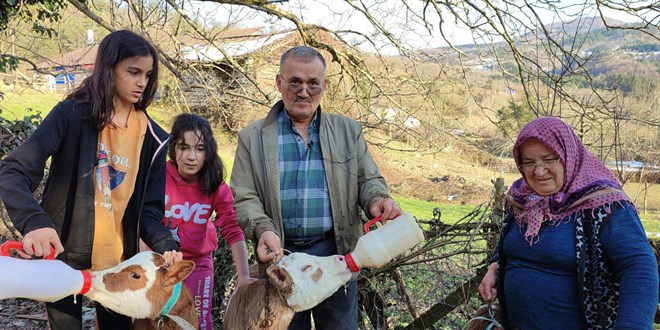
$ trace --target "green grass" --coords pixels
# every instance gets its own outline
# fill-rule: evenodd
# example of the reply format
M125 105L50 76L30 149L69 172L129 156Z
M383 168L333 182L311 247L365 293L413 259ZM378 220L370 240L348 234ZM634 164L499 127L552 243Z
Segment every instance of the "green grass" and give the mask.
M233 167L233 163L234 159L233 154L231 155L225 153L221 151L219 152L221 160L225 168L226 174L226 178L225 176L226 182L230 183L230 179Z
M175 111L161 107L158 103L152 103L147 109L148 115L155 121L164 129L168 132L172 122L172 118L179 113L177 113Z
M37 113L41 113L41 117L45 117L57 103L64 99L64 94L60 94L44 93L36 91L29 91L27 90L22 93L5 93L0 105L3 117L10 120L21 119L26 115ZM174 114L169 109L161 108L157 103L153 103L148 109L148 114L160 125L165 129L169 129L170 120ZM26 109L32 109L31 113Z
M442 204L409 198L397 195L393 195L393 197L399 204L404 211L409 212L419 220L427 220L433 218L433 209L437 207L441 212L441 220L445 223L452 224L466 215L475 208L475 206L469 205L458 205ZM659 212L650 212L646 215L640 215L642 223L646 232L660 235L660 221L657 220L660 216Z
M441 220L446 223L454 223L466 215L473 210L475 206L467 205L462 205L440 204L436 202L430 202L401 196L392 194L393 199L397 201L403 210L410 213L418 219L423 220L433 219L433 212L434 208L438 208L441 212Z
M57 94L41 93L32 91L27 93L27 91L21 94L11 93L5 93L3 99L0 104L2 111L1 115L5 118L10 120L21 119L25 116L37 113L41 113L41 117L45 117L56 104L63 99L62 95ZM26 109L32 109L31 112Z
M654 214L647 219L644 215L639 215L642 219L642 223L644 228L646 232L658 234L660 234L660 220L657 219L660 217L660 212L653 212Z

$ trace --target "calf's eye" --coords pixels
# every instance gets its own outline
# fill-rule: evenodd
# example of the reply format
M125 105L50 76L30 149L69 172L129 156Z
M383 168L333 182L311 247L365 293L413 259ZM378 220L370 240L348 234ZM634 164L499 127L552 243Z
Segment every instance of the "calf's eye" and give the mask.
M132 273L131 276L133 279L140 279L141 277L140 275L136 273Z
M302 272L306 272L312 269L314 267L311 265L305 265L301 270Z

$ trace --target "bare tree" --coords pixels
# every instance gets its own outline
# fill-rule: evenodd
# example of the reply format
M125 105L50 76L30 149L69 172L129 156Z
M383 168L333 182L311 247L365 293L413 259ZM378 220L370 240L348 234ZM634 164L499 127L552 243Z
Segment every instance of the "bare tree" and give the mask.
M249 120L260 117L279 98L273 83L281 51L295 44L306 44L321 49L330 61L328 87L322 104L325 110L349 115L363 124L369 142L376 147L435 153L453 143L471 141L465 136L478 136L491 150L506 155L519 129L532 117L559 116L571 124L586 144L604 161L615 161L615 171L624 184L631 176L623 164L625 160L639 160L650 166L643 173L652 172L660 158L659 62L658 55L634 46L657 45L660 40L660 3L656 1L589 0L567 4L552 0L449 1L419 0L270 1L262 0L133 0L102 2L68 0L69 4L105 30L128 28L143 32L159 49L160 60L170 74L161 81L167 87L164 98L183 111L199 111L228 130L238 130ZM424 315L433 303L414 304L430 297L407 291L400 269L405 268L405 275L436 279L438 274L458 279L442 292L465 302L457 287L471 290L476 266L483 265L483 255L489 252L477 243L487 234L483 209L465 217L465 227L445 227L438 221L428 225L449 239L432 239L423 248L372 274L369 285L385 293L365 295L382 309L369 317L382 325L382 311L393 291L406 301L404 321L437 321L437 315ZM437 261L452 258L462 258L463 267L442 267ZM626 39L631 44L613 45L604 41L610 38ZM261 29L253 30L246 22L258 21ZM236 44L252 45L248 52L236 48ZM202 56L210 51L217 53L212 59ZM619 76L603 68L618 68ZM648 186L638 194L643 199ZM446 306L435 305L446 314ZM420 270L419 264L433 265ZM191 97L191 91L203 93ZM245 31L241 36L231 31Z

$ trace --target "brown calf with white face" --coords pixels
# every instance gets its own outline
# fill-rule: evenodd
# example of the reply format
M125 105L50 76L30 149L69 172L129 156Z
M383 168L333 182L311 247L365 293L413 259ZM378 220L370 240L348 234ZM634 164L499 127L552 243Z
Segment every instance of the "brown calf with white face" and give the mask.
M293 253L284 257L278 264L270 266L267 270L267 278L238 288L229 301L223 324L224 329L231 330L249 330L253 329L286 330L292 319L295 312L311 309L333 294L343 285L351 279L352 273L348 268L343 256L317 257L302 253Z
M189 325L196 330L198 326L198 318L190 290L181 282L194 270L194 262L185 260L168 265L162 255L149 251L140 253L112 268L102 271L92 272L92 286L86 296L93 300L100 302L105 307L134 319L133 329L185 329ZM173 293L180 290L180 294L174 303ZM164 315L163 308L167 305L172 308Z

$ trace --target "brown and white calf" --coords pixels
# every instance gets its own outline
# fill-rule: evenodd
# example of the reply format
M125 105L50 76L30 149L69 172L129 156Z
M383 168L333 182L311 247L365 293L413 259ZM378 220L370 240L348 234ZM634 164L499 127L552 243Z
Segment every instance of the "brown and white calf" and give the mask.
M286 330L296 312L303 311L314 307L333 294L351 279L352 273L348 268L343 256L317 257L302 253L293 253L286 256L278 263L269 267L266 272L267 277L239 288L235 291L229 302L223 322L224 329L233 330L267 329L272 330Z
M185 328L198 329L198 318L191 292L182 282L194 269L194 262L185 260L168 265L163 256L154 252L148 251L140 253L112 268L102 271L92 272L92 285L86 296L93 300L114 311L133 318L133 329L176 329ZM175 291L175 285L180 284L180 293L178 298L166 315L161 315L163 308L168 302Z

